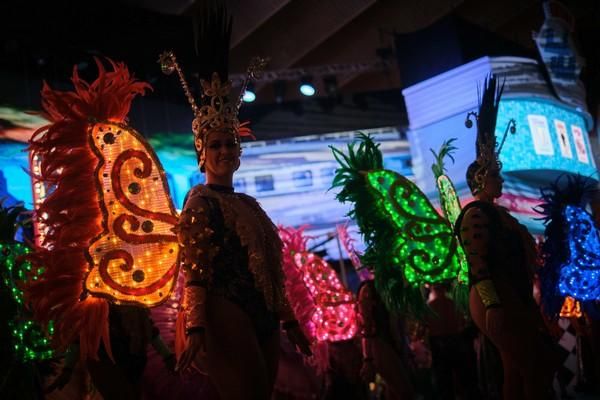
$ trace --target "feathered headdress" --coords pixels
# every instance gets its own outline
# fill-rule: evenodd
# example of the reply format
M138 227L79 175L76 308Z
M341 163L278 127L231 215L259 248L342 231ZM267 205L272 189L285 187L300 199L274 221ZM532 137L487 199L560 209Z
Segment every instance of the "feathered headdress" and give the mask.
M228 69L230 40L232 27L232 19L225 8L224 4L207 2L205 7L201 9L194 22L195 46L196 54L201 60L198 72L202 91L199 104L196 102L175 55L171 50L161 54L159 60L162 71L168 75L176 71L180 79L181 84L194 113L192 128L194 136L194 142L200 168L203 169L205 158L205 146L208 133L215 130L229 132L238 143L241 137L253 137L247 123L240 123L238 116L243 94L250 79L255 79L265 66L267 60L259 57L252 59L247 72L247 77L242 86L240 94L235 102L231 100L230 93L233 84L229 79L229 73Z
M515 120L511 119L508 124L500 144L497 142L495 133L496 127L496 123L500 100L504 89L504 83L499 85L498 79L495 75L491 75L485 78L481 91L478 87L479 108L477 113L473 112L468 112L465 124L469 129L474 125L470 117L474 117L477 123L476 150L476 161L479 167L475 174L475 180L477 184L478 191L482 190L484 186L487 173L491 170L495 170L500 171L502 167L499 157L505 140L509 131L514 134L516 130Z

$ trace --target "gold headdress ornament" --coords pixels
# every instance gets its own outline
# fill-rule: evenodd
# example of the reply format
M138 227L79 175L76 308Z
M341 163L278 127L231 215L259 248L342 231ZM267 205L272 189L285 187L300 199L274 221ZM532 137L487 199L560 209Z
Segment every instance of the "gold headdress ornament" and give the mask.
M239 97L234 104L228 99L233 84L227 77L227 69L229 45L229 40L231 32L231 19L223 7L216 7L201 14L200 38L196 40L196 50L205 62L201 69L200 80L202 91L199 106L196 102L179 64L173 51L167 51L161 54L158 61L161 66L161 70L167 75L177 72L185 94L194 114L192 126L195 148L198 155L199 167L203 169L205 158L205 145L208 133L212 131L223 131L231 133L239 144L240 136L253 137L247 123L240 123L238 118L243 96L249 81L257 79L269 60L258 56L252 59L247 71L247 76L243 83ZM213 57L210 61L203 59Z
M499 158L500 154L508 133L514 134L516 131L516 124L514 119L509 120L500 144L497 142L495 133L498 110L500 101L504 87L504 82L499 86L497 76L491 75L484 80L483 88L482 92L478 87L479 108L477 113L473 112L468 112L465 123L467 128L471 128L474 124L470 117L474 117L477 123L476 152L477 156L476 161L479 167L475 173L475 181L477 185L476 193L484 189L487 173L491 170L501 171L502 164Z

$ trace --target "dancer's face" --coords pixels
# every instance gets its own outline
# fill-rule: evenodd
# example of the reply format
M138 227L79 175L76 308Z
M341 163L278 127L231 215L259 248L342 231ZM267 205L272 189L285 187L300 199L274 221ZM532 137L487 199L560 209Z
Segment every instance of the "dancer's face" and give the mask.
M232 179L233 173L239 168L240 162L240 150L239 143L232 134L222 131L213 131L207 135L207 140L204 166L207 176L207 181L212 180L209 178L216 178L220 181L224 180Z

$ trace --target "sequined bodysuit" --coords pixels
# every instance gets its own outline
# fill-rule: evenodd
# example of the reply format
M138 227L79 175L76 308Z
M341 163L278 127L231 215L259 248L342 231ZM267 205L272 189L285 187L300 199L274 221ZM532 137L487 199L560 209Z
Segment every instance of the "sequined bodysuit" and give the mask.
M259 341L268 338L278 328L280 319L284 319L289 309L283 293L283 281L281 273L281 244L276 229L255 200L247 195L234 193L232 188L215 185L199 185L191 190L185 204L180 225L184 267L188 271L185 284L205 287L208 295L221 296L237 305L250 317Z
M533 302L532 289L532 268L535 262L535 244L525 227L503 209L499 207L480 201L474 201L467 205L462 211L456 222L456 232L466 251L470 262L469 281L472 286L483 279L491 279L495 282L502 281L509 282L520 301L531 306ZM473 208L472 213L468 223L463 223L464 215Z

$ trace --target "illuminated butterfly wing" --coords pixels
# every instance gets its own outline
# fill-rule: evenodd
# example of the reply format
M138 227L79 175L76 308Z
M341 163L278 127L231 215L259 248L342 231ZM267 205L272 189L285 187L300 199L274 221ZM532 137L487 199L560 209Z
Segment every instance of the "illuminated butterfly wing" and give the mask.
M101 341L110 357L111 353L108 322L109 303L127 303L142 306L154 306L167 298L176 280L178 248L174 234L170 230L177 220L160 163L141 135L123 124L135 96L144 93L150 86L135 80L125 65L108 60L111 68L107 71L98 59L98 79L90 83L80 79L75 68L72 79L74 90L62 92L43 85L42 100L45 114L51 124L38 130L29 144L39 172L35 179L49 189L50 194L36 202L37 223L44 240L31 256L35 268L45 268L37 281L28 282L26 296L36 319L46 326L51 319L55 324L54 346L63 349L75 342L79 341L82 358L95 358Z
M19 224L16 220L23 215L24 208L21 204L5 208L4 201L0 199L0 316L0 328L3 339L0 343L0 351L2 355L2 366L0 374L2 398L34 398L39 397L35 385L27 385L23 383L35 379L33 374L41 370L38 366L48 364L55 355L50 346L49 336L52 335L52 323L45 329L40 329L39 325L32 321L32 316L23 297L22 286L28 279L36 279L41 271L35 270L27 259L30 249L27 245L14 241L15 232Z
M335 271L329 266L325 260L306 250L306 242L307 238L303 237L303 228L296 229L280 227L280 233L283 243L283 260L287 294L295 314L307 335L317 341L328 341L332 342L351 339L358 332L356 304L353 295L340 281Z
M97 123L91 129L91 144L100 161L97 170L98 195L103 216L103 232L91 244L88 251L93 264L85 282L86 289L91 293L108 298L116 302L130 303L147 307L155 306L166 299L174 286L177 271L178 247L177 237L172 231L178 218L169 194L166 178L158 158L142 136L130 127L114 123Z
M342 187L337 197L342 202L350 201L355 205L349 216L356 218L367 247L363 262L373 266L375 270L375 283L379 294L389 309L396 311L409 311L417 315L423 314L426 307L419 288L425 283L433 283L445 281L455 278L460 270L459 255L461 251L449 222L438 213L418 187L405 177L383 168L382 156L376 144L367 135L361 135L360 145L350 144L347 155L332 147L334 155L340 164L332 185Z
M567 260L561 265L558 284L559 291L564 296L568 296L583 302L600 300L600 242L599 231L590 214L580 207L569 205L564 209L564 216L566 223L568 247L569 256Z
M453 163L454 161L453 153L457 148L452 144L457 138L452 138L443 142L438 152L435 152L432 148L430 150L434 157L435 161L431 168L436 181L441 206L445 216L453 226L461 212L461 208L457 193L451 180L446 174L446 169L444 160L447 156Z
M447 174L444 164L444 160L447 156L454 163L453 152L457 149L452 143L457 139L453 138L446 141L444 141L440 149L437 153L430 149L436 161L432 166L432 171L436 179L436 183L441 207L445 217L449 221L451 226L454 226L461 211L460 201L453 183ZM468 262L461 245L458 248L458 255L460 267L457 275L458 284L464 286L465 291L468 291ZM464 305L466 305L466 299L463 299Z
M562 314L577 313L577 307L585 307L587 302L600 299L600 240L598 236L598 229L589 213L584 210L595 188L595 184L581 176L563 175L547 187L541 190L542 203L536 210L541 214L545 225L544 240L541 251L542 266L538 271L543 312L555 319Z
M47 330L43 330L33 321L24 301L22 285L28 278L35 280L42 271L35 270L26 258L31 250L24 244L11 241L0 240L0 290L2 302L5 312L3 312L4 320L1 327L12 333L12 339L1 344L8 351L4 354L11 354L18 362L23 363L30 361L40 361L54 357L53 352L49 345L49 337L53 332L53 327L50 323ZM5 230L3 215L6 211L0 200L0 226Z
M324 260L313 253L307 252L301 252L294 255L296 267L302 271L303 280L314 300L316 307L311 319L315 327L315 335L317 340L334 342L352 339L358 330L356 308L356 304L351 292L343 286L334 270Z
M436 181L442 209L446 218L451 224L455 223L460 213L461 209L460 203L454 185L448 176L444 174L438 177Z
M434 283L446 281L455 278L460 270L459 255L461 251L450 224L446 219L440 216L427 198L415 184L403 176L391 171L382 170L368 172L367 181L381 211L396 228L397 233L393 243L393 250L396 256L391 260L404 268L404 277L410 285L419 286L425 283Z

